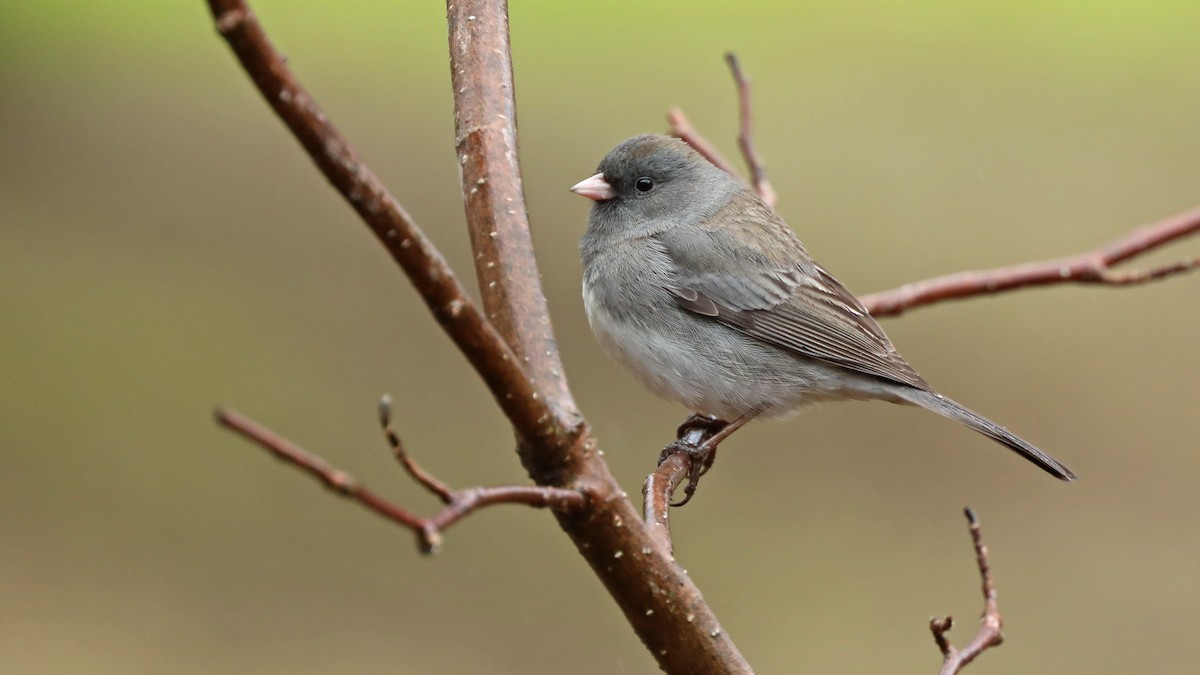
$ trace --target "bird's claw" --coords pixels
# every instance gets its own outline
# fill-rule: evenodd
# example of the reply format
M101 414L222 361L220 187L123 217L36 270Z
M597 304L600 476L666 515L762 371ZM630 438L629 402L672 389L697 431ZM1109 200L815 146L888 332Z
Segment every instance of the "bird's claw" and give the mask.
M670 456L677 453L686 453L690 459L688 482L684 489L685 496L682 501L670 503L674 507L680 507L689 502L695 493L701 476L708 472L714 464L718 445L709 442L712 437L728 426L727 422L711 416L694 414L678 427L678 439L667 445L660 455L659 462L660 466Z

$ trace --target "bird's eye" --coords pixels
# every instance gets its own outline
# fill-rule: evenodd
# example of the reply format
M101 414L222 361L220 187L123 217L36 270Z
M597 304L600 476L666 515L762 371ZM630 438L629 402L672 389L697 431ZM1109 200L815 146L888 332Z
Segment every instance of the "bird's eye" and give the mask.
M635 188L641 192L647 192L654 188L655 183L651 178L645 177L640 177L635 182Z

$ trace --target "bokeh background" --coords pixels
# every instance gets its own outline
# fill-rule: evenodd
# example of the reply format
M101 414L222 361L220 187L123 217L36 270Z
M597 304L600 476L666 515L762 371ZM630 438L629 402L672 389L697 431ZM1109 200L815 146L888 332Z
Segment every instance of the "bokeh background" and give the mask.
M452 530L441 556L420 557L409 535L339 499L212 424L214 404L235 405L416 510L436 506L397 471L374 424L379 394L395 396L399 429L420 462L454 485L524 482L503 418L385 254L320 177L248 83L198 1L46 2L2 4L0 43L0 672L156 672L651 673L656 667L548 513L512 508L488 510ZM650 397L599 353L582 316L576 248L588 204L567 192L621 138L664 128L664 111L676 104L733 157L736 101L721 53L737 50L757 89L757 135L786 217L821 261L860 293L946 272L1070 254L1200 203L1200 4L1192 2L950 2L569 3L515 2L512 24L525 184L549 300L571 383L620 480L633 495L685 411ZM961 507L977 508L990 546L1007 628L1005 645L969 668L971 673L1195 673L1200 585L1200 418L1197 395L1200 276L1131 289L1054 288L937 306L884 322L896 344L932 383L1062 457L1083 479L1063 486L988 441L928 413L879 404L835 404L739 432L691 505L673 515L677 552L741 648L761 672L930 673L940 661L925 626L930 614L958 615L957 643L971 636L981 603ZM429 2L258 0L253 6L301 79L463 274L471 270L455 167L443 4ZM1198 254L1194 239L1153 261Z

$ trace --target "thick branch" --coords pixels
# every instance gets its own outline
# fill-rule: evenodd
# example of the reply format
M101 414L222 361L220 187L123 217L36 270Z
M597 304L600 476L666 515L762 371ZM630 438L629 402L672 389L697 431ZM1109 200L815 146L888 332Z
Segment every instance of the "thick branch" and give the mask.
M404 455L405 469L425 487L439 496L445 504L444 508L432 517L420 517L374 493L349 474L332 466L322 458L312 454L280 435L233 410L224 408L216 410L216 420L223 426L254 442L278 458L306 472L340 495L348 498L390 521L414 532L421 550L426 553L435 552L441 544L444 531L476 510L498 504L520 504L540 508L548 507L562 513L576 513L585 508L588 499L578 491L549 487L531 486L474 487L453 491L422 470L408 457L385 416L384 423L397 455Z
M449 4L451 76L456 108L456 149L461 167L463 201L476 258L477 277L487 314L516 352L540 390L547 394L552 406L563 407L563 416L578 416L565 381L534 256L518 159L517 131L508 40L507 9L503 2L471 2L457 6Z
M998 607L995 587L991 576L987 548L983 541L980 527L973 511L968 507L964 512L968 520L978 568L980 573L982 590L985 602L984 611L981 617L980 628L973 640L961 650L956 649L950 643L946 635L953 625L953 618L948 616L943 619L935 617L930 620L930 628L936 643L943 655L943 664L939 675L953 675L959 672L986 649L1000 645L1003 641L1002 628L1003 622Z
M554 428L555 417L525 373L520 361L493 326L485 319L436 247L366 165L288 68L282 56L273 47L254 14L243 0L208 0L217 27L269 105L290 130L328 181L347 201L408 276L439 323L483 379L507 417L526 438L561 438L560 429Z
M478 282L487 316L520 359L523 366L560 429L568 429L580 423L580 417L567 386L552 329L532 245L520 171L506 3L495 0L483 2L448 2L450 67L455 104L455 147L461 170L463 202L475 257ZM527 469L543 471L563 460L562 448L550 444L525 444Z
M565 388L536 269L519 174L506 3L501 0L447 0L452 75L456 115L456 147L463 170L464 201L480 277L485 309L516 353L533 363L531 373L552 410L573 416L576 411ZM559 516L561 524L622 609L626 617L664 670L674 673L750 673L750 668L719 624L697 588L652 535L599 456L587 427L581 425L577 443L558 448L524 439L521 458L537 483L579 487L589 494L595 508L578 517Z

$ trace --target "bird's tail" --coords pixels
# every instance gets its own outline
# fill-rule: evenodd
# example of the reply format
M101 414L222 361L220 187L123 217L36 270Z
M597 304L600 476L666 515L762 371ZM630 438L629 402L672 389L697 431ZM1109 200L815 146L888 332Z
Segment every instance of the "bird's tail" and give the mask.
M924 408L961 423L1011 449L1059 479L1070 481L1075 479L1076 475L1060 462L1000 426L952 400L934 392L916 388L905 388L903 392L897 392L905 401Z

